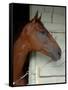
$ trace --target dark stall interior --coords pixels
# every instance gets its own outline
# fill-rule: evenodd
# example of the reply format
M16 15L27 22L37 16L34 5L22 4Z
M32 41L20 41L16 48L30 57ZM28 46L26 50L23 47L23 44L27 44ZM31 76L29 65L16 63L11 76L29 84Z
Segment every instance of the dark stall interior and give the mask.
M27 4L20 4L13 3L9 4L9 57L10 55L9 60L9 85L12 86L13 86L12 82L13 84L13 46L15 42L18 38L22 30L22 29L24 26L29 20L29 5ZM24 71L26 72L28 69L29 64L29 60L27 60L27 61L26 63L25 61ZM29 58L29 54L28 53L27 59L30 59ZM28 78L28 77L29 76L25 77Z

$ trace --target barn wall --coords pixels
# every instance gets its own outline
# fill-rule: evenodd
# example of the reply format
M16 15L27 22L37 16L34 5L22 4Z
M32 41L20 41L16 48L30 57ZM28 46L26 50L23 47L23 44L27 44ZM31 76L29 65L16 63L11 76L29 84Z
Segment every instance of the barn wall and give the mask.
M31 5L30 8L30 20L33 18L37 11L37 9L39 13L39 17L41 13L42 14L42 18L41 20L44 24L44 25L53 36L58 43L61 48L62 52L62 55L60 60L56 62L52 61L51 58L44 55L40 53L36 52L34 56L32 52L32 55L30 60L29 73L29 84L43 84L52 83L56 83L65 82L65 8L63 7L57 7L45 6L41 6Z

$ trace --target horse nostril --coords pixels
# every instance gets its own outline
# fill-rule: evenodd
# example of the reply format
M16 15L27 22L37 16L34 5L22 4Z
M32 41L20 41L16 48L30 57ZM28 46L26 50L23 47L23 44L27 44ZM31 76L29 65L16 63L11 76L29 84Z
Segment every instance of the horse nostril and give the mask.
M58 55L61 56L61 51L62 50L58 51Z
M59 51L58 53L59 57L61 55Z

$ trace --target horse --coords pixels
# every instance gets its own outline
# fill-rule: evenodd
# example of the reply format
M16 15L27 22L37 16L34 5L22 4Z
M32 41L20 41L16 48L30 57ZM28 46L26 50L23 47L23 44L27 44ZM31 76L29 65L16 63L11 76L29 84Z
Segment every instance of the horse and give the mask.
M25 73L25 67L24 69L25 63L27 63L28 59L26 61L26 58L29 52L30 53L34 51L35 52L39 52L43 53L43 54L48 56L52 58L52 60L56 61L60 59L61 57L61 49L57 42L56 41L49 32L44 26L44 25L41 20L41 14L38 18L38 11L33 18L26 24L22 30L22 31L19 37L14 44L13 50L14 48L14 52L13 56L14 54L13 63L13 84L14 86L21 85L27 85L28 83L28 78L25 76L29 73L27 71L25 75L24 71Z

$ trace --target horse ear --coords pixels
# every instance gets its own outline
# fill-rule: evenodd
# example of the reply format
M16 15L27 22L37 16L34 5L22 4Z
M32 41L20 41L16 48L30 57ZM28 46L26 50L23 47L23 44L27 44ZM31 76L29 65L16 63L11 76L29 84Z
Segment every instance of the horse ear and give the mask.
M41 18L42 14L41 14L38 19L41 20Z
M32 18L32 23L35 23L38 17L38 11L37 11L33 19Z
M37 19L41 20L41 16Z
M34 19L37 19L38 17L38 11L37 11L34 17Z

